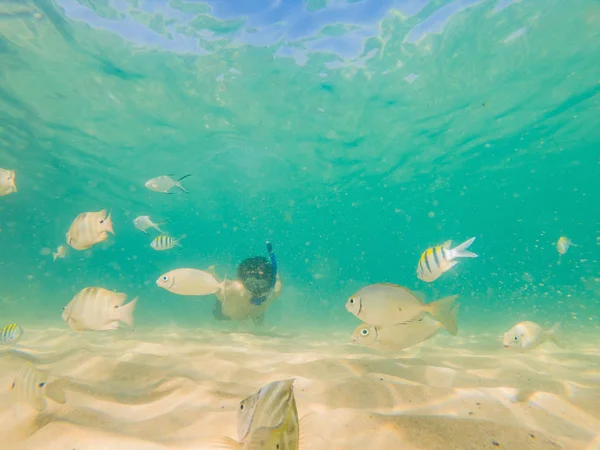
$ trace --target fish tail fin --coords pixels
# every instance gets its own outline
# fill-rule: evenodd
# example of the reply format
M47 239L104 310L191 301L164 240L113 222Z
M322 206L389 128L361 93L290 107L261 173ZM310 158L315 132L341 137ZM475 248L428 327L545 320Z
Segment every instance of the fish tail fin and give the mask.
M120 313L119 320L133 327L133 313L137 303L138 297L135 297L132 301L125 305L124 305L119 308Z
M184 234L179 237L179 238L175 240L175 244L174 245L181 247L182 247L180 241L186 238L187 236L188 235Z
M115 234L113 227L111 215L112 215L112 209L111 211L108 215L104 221L105 229L106 231L112 233L114 236Z
M428 311L432 317L433 317L443 325L450 334L456 335L458 331L456 320L456 309L454 308L457 295L449 296L433 302L428 305Z
M550 329L546 331L547 336L558 346L561 348L565 349L566 347L563 342L561 338L562 338L560 331L561 326L560 323L555 323Z
M226 437L217 438L209 439L206 443L215 448L234 450L243 450L243 444L238 442L231 438Z
M46 386L46 395L50 398L58 403L62 404L66 404L66 398L65 387L68 385L69 381L68 379L63 377L56 380Z
M53 261L57 261L56 260L59 254L58 252L54 252L52 253L53 257Z
M176 186L184 192L187 193L189 193L189 191L188 191L182 186L181 181L190 176L191 176L191 174L187 174L180 178L176 181Z
M452 254L454 258L461 257L467 257L471 258L478 257L478 255L466 249L472 244L475 239L475 237L472 238L464 242L453 249L452 250Z

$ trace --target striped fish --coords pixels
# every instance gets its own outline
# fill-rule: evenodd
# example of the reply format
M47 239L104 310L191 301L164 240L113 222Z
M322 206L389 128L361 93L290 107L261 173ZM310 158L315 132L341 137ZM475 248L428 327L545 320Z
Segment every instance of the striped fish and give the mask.
M47 374L37 369L30 363L26 363L21 367L14 380L11 387L11 394L15 402L20 403L27 403L39 411L45 410L47 406L46 396L64 405L66 399L64 389L66 383L66 379L57 380L49 384L47 382Z
M12 193L17 192L16 182L16 175L14 170L9 170L0 168L0 196L8 195Z
M84 250L88 249L94 245L108 239L108 232L115 234L113 228L111 214L106 215L106 210L102 210L97 212L85 212L76 217L66 235L66 241L68 245L77 250Z
M448 241L441 245L429 248L423 252L420 258L417 269L417 277L423 281L432 282L439 278L442 274L455 266L459 262L454 259L464 257L474 258L479 255L466 250L476 238L474 237L451 249L451 241Z
M564 255L568 250L571 245L574 245L570 239L564 236L561 236L558 240L556 246L558 251L560 255Z
M6 326L0 330L0 343L5 344L14 344L20 339L24 332L22 328L19 324L13 323Z
M183 236L179 239L175 239L169 236L163 235L159 235L150 244L153 249L158 251L162 251L171 249L176 246L181 247L180 242L185 236Z
M238 412L238 437L240 441L244 440L249 433L259 428L266 427L274 427L280 424L283 420L290 405L295 409L295 401L293 389L294 379L285 380L272 382L264 386L257 392L249 396L241 402Z

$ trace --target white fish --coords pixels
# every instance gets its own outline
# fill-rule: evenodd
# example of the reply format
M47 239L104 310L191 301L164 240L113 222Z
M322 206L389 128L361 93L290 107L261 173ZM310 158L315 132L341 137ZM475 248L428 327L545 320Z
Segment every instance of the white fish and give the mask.
M57 380L51 383L47 383L47 373L41 371L37 369L30 363L26 363L21 367L14 380L11 387L11 395L14 402L28 404L40 412L47 408L47 401L46 396L63 405L66 401L64 389L66 383L66 379Z
M346 309L364 322L370 325L387 326L412 321L420 320L427 312L443 325L451 334L456 335L457 329L455 319L452 314L452 309L457 296L451 296L426 304L405 287L389 283L379 283L364 287L351 296L346 303Z
M63 309L62 318L74 331L93 330L113 330L119 328L119 322L123 322L133 327L133 313L137 301L137 297L126 305L124 303L127 297L127 294L114 292L98 287L87 287L74 296L74 298Z
M523 351L532 350L548 340L552 340L557 345L562 348L565 348L557 334L559 328L559 324L555 324L552 328L546 330L536 323L529 321L525 321L517 324L504 334L503 341L505 348L514 348Z
M429 248L422 253L417 268L417 277L423 281L429 282L433 282L445 272L451 269L459 262L456 258L466 257L471 258L479 257L474 253L466 250L476 238L474 237L451 249L451 241L448 241L441 245Z
M14 170L9 170L0 168L0 196L5 196L17 192L16 181L16 174Z
M54 262L55 260L59 258L62 259L66 257L67 253L67 247L64 245L60 245L55 252L52 253Z
M147 229L152 228L156 229L159 233L164 234L164 232L158 226L167 223L166 221L155 223L151 220L150 216L137 216L133 222L135 227L146 234L148 234L146 231Z
M76 217L66 235L67 243L76 250L84 250L88 249L94 245L107 239L109 232L115 235L110 214L106 215L106 210L102 210L97 212L89 212L83 213Z
M164 235L160 235L153 240L150 245L153 249L159 251L163 251L171 249L176 246L181 247L180 241L185 238L185 234L178 239L175 239L169 236Z
M363 324L359 325L352 334L352 342L369 347L393 350L399 350L408 348L416 345L436 335L443 327L441 323L425 315L421 320L412 322L402 323L385 327ZM459 307L457 304L451 311L455 318Z
M180 268L168 272L160 276L156 281L157 286L175 294L181 295L196 296L208 295L213 294L220 290L224 289L226 279L220 284L211 273L197 269L187 268Z
M145 183L145 187L151 191L164 193L171 194L170 190L174 187L177 187L187 194L188 192L181 184L182 180L192 175L188 174L176 180L166 175L156 177L149 180Z

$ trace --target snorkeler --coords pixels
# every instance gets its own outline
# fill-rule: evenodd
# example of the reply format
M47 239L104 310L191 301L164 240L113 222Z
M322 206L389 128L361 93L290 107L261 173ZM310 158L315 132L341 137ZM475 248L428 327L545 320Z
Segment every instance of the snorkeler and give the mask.
M237 270L238 281L226 280L225 287L222 291L216 293L218 299L212 312L216 320L243 320L248 318L252 319L254 323L259 324L263 323L265 313L272 301L279 297L281 288L281 283L278 278L276 258L271 243L267 242L266 245L269 258L262 256L250 257L241 262Z

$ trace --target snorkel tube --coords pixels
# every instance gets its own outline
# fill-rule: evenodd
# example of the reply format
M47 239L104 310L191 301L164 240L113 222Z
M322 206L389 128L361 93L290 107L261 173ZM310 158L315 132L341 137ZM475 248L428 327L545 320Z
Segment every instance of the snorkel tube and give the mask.
M267 252L268 252L272 268L272 278L270 286L270 289L273 289L276 283L277 277L277 264L275 255L273 251L272 244L267 241L266 244ZM258 306L265 302L267 298L268 293L261 297L252 296L250 303Z

